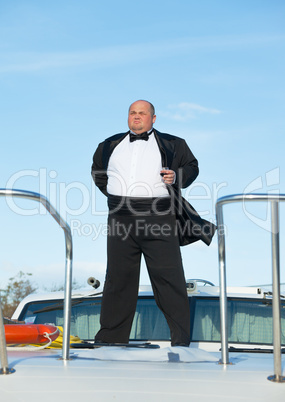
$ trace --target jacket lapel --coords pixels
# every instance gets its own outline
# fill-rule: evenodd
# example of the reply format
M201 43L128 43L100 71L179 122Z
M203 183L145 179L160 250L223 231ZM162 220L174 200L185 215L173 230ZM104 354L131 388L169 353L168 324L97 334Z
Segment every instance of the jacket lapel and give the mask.
M164 134L156 130L154 130L154 134L162 157L162 166L168 167L171 168L173 161L175 157L175 152L174 141L170 141L169 139L166 139Z

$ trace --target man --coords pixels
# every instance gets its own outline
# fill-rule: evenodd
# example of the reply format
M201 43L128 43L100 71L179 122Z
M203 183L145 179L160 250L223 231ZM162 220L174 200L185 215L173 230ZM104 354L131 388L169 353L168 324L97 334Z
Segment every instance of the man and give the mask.
M198 162L183 139L153 129L156 117L153 105L149 102L139 99L129 107L128 124L130 131L110 137L99 145L93 157L92 174L96 185L108 198L109 215L108 220L109 230L107 242L107 269L104 287L100 320L101 327L95 338L95 342L118 343L128 343L136 306L139 282L140 262L142 254L145 259L156 302L164 314L170 329L172 346L190 346L190 313L185 280L180 251L181 240L178 235L176 218L179 205L185 210L179 198L181 188L188 187L198 175ZM214 232L203 237L203 229L206 223L193 209L190 214L192 223L198 224L201 233L190 235L190 239L187 243L201 239L209 245Z

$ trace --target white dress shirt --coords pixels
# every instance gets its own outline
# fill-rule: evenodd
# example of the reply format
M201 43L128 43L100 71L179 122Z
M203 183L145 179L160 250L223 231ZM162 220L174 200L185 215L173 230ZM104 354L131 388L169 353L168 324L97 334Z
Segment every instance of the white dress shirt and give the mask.
M113 195L133 197L160 197L169 196L166 186L163 182L160 173L162 168L161 155L153 132L149 137L148 141L138 140L130 142L128 134L116 147L109 160L107 172L108 177L107 192Z

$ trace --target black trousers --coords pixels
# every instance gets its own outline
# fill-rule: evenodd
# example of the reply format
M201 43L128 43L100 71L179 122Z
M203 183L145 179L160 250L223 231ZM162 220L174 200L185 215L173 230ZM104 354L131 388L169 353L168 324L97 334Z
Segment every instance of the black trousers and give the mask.
M140 271L141 256L144 255L156 303L163 313L169 325L172 345L179 344L190 345L190 316L189 305L183 268L178 237L175 232L176 219L174 215L170 213L159 215L154 214L148 215L123 215L114 213L108 217L109 232L107 243L107 254L108 260L106 278L104 286L100 320L101 327L94 340L111 343L128 343L137 301Z

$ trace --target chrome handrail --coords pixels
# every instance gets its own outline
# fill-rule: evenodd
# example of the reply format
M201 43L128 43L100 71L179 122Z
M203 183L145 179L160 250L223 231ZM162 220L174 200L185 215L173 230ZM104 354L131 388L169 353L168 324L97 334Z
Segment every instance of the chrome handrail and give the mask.
M8 196L29 199L37 201L41 203L61 227L63 229L65 237L66 258L65 265L65 279L64 302L64 329L63 334L62 357L63 360L69 360L70 328L71 306L72 275L72 257L73 259L72 250L73 252L72 243L72 236L70 227L62 218L55 208L50 203L46 197L38 193L23 190L13 189L0 189L0 196ZM0 334L1 338L0 343L0 355L3 368L3 372L8 372L8 367L6 345L3 320L0 320Z
M271 227L272 271L272 285L273 295L272 299L273 317L273 340L274 362L274 375L267 378L270 380L280 382L285 382L285 377L282 377L281 350L281 318L280 295L280 279L279 234L279 201L285 201L285 194L237 194L219 198L216 203L216 213L218 241L219 264L220 298L221 354L221 363L225 365L229 364L228 340L227 325L227 301L226 278L226 264L225 241L225 235L223 215L223 211L222 207L226 204L237 202L252 201L267 201L271 203Z

